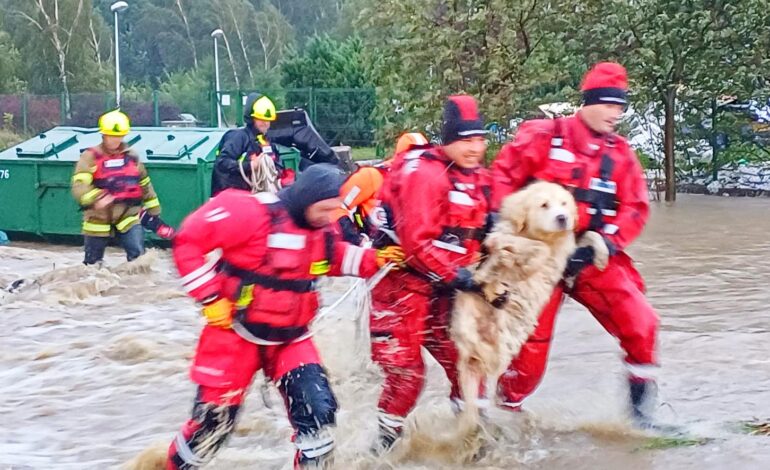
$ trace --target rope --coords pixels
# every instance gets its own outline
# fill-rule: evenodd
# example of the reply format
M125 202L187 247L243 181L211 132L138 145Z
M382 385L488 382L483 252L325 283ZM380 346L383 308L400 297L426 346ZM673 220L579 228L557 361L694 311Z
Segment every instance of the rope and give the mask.
M389 263L384 266L368 281L362 278L358 278L344 294L336 301L331 305L320 310L314 319L312 324L316 324L318 320L334 310L356 291L361 286L365 286L367 294L372 289L384 278L395 265L394 263ZM367 315L364 314L369 304L369 298L366 294L365 299L361 299L362 305L358 305L355 313L356 331L362 342L368 337L368 330ZM270 389L271 381L266 377L260 388L262 400L266 408L273 409L273 404L270 398ZM362 357L368 357L367 353Z
M248 184L253 193L262 192L266 192L277 193L281 188L281 184L278 175L278 171L273 160L269 155L263 153L255 157L257 162L256 165L252 165L252 171L250 175L246 175L242 165L239 165L239 170L243 180Z
M365 283L367 290L370 291L386 276L395 265L394 263L389 263L384 266L373 276L367 281L362 278L357 279L340 298L331 305L323 308L316 316L315 320L319 319L334 310L348 298L361 284Z

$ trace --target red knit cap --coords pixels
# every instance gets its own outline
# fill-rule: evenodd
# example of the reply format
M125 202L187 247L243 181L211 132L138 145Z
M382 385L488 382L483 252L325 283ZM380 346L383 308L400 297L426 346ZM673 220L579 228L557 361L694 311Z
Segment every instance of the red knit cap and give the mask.
M481 136L486 135L483 120L478 110L477 102L473 97L466 95L454 95L448 97L444 107L442 130L442 145L448 145L455 141L474 136Z
M584 105L603 104L614 104L627 105L628 80L626 70L621 64L610 62L603 62L597 64L590 70L586 74L581 85Z

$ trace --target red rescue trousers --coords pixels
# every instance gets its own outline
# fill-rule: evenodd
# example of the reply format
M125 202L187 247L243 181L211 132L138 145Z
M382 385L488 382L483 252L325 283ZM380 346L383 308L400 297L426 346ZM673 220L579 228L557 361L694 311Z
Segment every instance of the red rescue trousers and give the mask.
M324 426L333 425L337 405L322 368L317 350L309 338L286 344L265 346L252 343L243 339L231 329L206 326L201 335L191 371L191 379L199 385L191 419L186 422L169 448L167 466L168 470L183 470L199 468L212 459L233 431L240 406L255 373L263 368L266 376L277 383L286 406L290 421L295 431L295 445L298 449L295 461L299 462L302 458L311 459L331 452L334 445L332 437L318 434Z
M401 272L390 274L379 283L372 292L373 305L370 323L372 346L372 358L382 369L385 375L385 381L378 405L380 412L399 417L405 417L414 406L423 387L425 376L425 366L421 353L421 347L425 347L444 369L452 386L451 397L460 397L457 382L457 351L449 335L449 327L452 304L451 291L425 294L427 282L411 274ZM408 289L408 285L420 285L420 289Z
M617 339L626 354L625 361L631 380L648 380L652 378L652 371L656 366L656 341L659 324L659 317L644 295L644 283L628 255L622 252L611 257L608 267L602 272L592 265L580 273L572 290L568 295L587 308L606 330ZM534 391L541 381L545 371L556 315L562 303L564 288L560 285L555 290L549 302L540 314L538 326L498 383L498 393L505 404L515 407Z

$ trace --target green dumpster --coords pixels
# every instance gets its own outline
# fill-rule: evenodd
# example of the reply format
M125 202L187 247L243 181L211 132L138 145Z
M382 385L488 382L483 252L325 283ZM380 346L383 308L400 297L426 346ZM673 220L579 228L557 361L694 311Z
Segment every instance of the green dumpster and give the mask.
M83 150L99 143L102 139L97 130L71 127L57 127L0 153L0 230L48 236L79 234L83 216L70 194L70 183L74 166ZM209 198L212 171L218 143L226 129L204 128L150 128L136 127L126 138L146 166L161 201L164 221L177 228L185 216ZM293 149L281 147L279 153L286 167L297 169L300 154Z

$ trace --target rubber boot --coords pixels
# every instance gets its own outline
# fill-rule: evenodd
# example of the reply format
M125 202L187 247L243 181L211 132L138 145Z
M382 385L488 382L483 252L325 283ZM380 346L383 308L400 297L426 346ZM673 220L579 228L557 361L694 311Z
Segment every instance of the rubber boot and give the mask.
M655 381L651 380L642 380L632 377L629 381L629 389L631 412L631 417L635 426L644 429L650 429L655 427L654 420L654 413L658 406L658 387Z
M328 428L324 428L314 433L298 435L295 439L295 444L298 448L295 457L294 465L295 469L306 470L325 470L333 468L334 458L334 440Z
M303 458L298 451L295 457L295 461L294 468L297 470L331 470L334 466L334 456L331 452L318 457L310 458Z
M397 441L401 438L403 431L403 426L390 425L385 423L380 419L378 428L379 430L377 439L370 449L372 453L377 456L383 455L391 451Z

